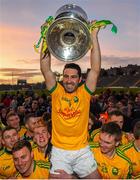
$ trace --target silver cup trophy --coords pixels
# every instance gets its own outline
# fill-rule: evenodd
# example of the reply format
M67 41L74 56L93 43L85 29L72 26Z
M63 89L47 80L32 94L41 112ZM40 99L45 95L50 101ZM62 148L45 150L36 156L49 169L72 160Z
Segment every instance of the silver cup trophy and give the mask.
M50 52L53 55L58 59L64 61L68 62L77 60L83 57L87 52L90 49L91 43L90 33L88 27L88 18L86 12L80 7L74 4L68 4L59 8L56 13L55 16L54 22L52 23L48 29L46 37L47 45Z

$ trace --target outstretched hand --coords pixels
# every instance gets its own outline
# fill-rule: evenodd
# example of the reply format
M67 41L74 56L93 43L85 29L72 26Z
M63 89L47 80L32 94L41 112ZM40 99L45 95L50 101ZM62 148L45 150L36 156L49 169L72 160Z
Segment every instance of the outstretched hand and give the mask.
M100 29L100 27L96 27L98 28L93 28L92 32L91 30L91 34L94 38L95 35L96 37ZM94 24L98 21L94 20L90 22L92 23L90 24Z

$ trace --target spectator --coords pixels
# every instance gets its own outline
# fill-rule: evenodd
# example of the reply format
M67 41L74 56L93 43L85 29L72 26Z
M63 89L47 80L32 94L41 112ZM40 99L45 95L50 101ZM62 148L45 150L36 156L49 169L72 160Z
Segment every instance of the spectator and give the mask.
M130 159L132 163L133 170L132 175L132 179L139 179L140 177L140 121L136 122L136 123L134 127L133 133L134 133L135 140L124 146L120 147L120 148Z
M1 122L3 125L1 126L6 126L7 125L6 122L6 116L8 112L8 109L4 107L2 107L0 114L0 118Z
M17 113L20 119L20 124L23 125L24 125L25 120L26 110L24 106L22 105L21 105L17 107Z
M26 131L22 137L21 139L26 140L30 142L33 148L36 147L36 146L33 141L33 135L35 126L36 128L40 123L40 118L36 117L33 113L30 113L26 115L25 120L25 126L27 130Z
M10 95L7 93L5 93L5 95L2 102L3 102L5 108L6 106L6 108L10 107L11 99Z
M16 113L12 111L11 111L7 114L6 118L6 122L9 127L12 127L16 129L20 137L22 137L26 131L26 128L25 127L20 125L20 119L17 113Z
M16 172L16 171L13 160L11 150L12 152L12 149L15 143L18 141L19 137L17 132L16 129L15 129L11 127L7 127L3 130L2 135L2 143L4 147L3 151L1 151L0 158L0 178L9 179L7 178L13 177Z
M17 97L14 95L13 94L10 105L10 110L16 111L17 109L17 103L18 105L17 101Z
M119 125L120 128L122 129L124 121L124 116L121 111L116 110L109 113L108 121L105 123L110 122L114 122ZM90 141L97 142L99 142L99 135L101 130L100 128L96 130L91 133L91 136ZM127 135L126 133L122 131L122 138L120 142L121 144L119 145L126 144L128 143Z
M140 94L139 92L135 98L134 105L134 106L132 110L132 116L134 119L139 118L140 118Z
M91 97L90 106L90 111L95 117L99 117L100 112L101 114L101 109L100 105L98 101L98 95L95 95Z

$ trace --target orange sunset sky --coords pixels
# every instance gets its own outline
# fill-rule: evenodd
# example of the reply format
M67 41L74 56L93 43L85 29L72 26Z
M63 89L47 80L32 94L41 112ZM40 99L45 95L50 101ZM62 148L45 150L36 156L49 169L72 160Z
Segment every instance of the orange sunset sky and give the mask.
M99 40L101 49L102 57L102 68L106 69L111 67L120 66L126 66L129 64L136 64L140 65L140 25L139 21L140 17L140 1L138 0L78 0L55 0L51 1L47 0L0 0L0 84L15 83L17 82L17 79L26 79L30 83L43 81L42 75L41 75L39 67L39 55L35 52L33 47L34 43L37 43L40 36L40 27L48 16L54 16L57 9L63 5L69 3L74 3L78 5L83 8L86 12L90 20L94 19L99 20L108 19L112 21L118 28L118 33L114 34L110 31L112 26L108 26L104 29L100 31L99 36ZM53 71L57 71L61 73L63 68L64 62L57 60L53 56L52 63L52 67ZM84 72L89 66L89 52L87 55L80 60L76 61L81 67Z

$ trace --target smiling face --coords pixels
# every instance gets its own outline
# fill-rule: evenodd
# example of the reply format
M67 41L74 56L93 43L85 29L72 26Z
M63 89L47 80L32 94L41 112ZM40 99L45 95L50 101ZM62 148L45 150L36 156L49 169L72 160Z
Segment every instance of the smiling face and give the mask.
M13 158L16 169L24 176L30 175L31 171L32 171L33 159L33 152L30 152L28 148L27 147L23 147L23 148L14 152L13 153Z
M118 147L119 142L116 142L115 137L114 135L110 135L110 134L104 132L100 132L99 140L100 148L101 152L106 155L109 156L111 156L113 153L116 147L117 145Z
M47 146L48 144L49 138L50 140L50 135L48 131L47 126L42 126L40 127L36 127L34 130L34 140L39 147L43 148Z
M2 142L5 147L9 150L12 150L13 147L16 142L18 141L19 137L19 136L16 130L14 129L10 129L12 130L6 130L3 134Z
M81 79L78 74L78 71L75 69L66 68L64 71L63 76L63 85L66 92L70 93L74 92L77 88L79 83L80 83Z

